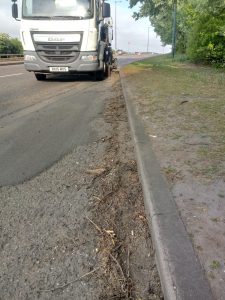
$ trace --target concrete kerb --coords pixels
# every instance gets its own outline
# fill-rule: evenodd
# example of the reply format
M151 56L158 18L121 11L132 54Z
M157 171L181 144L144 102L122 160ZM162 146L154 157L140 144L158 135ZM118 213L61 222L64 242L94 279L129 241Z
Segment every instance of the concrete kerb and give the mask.
M133 103L133 97L125 78L124 72L120 68L120 76L128 114L128 118L134 143L138 165L139 173L142 184L144 195L146 212L156 253L156 260L165 300L209 300L214 299L213 295L203 269L197 257L184 225L180 217L177 207L164 177L160 172L160 168L152 148L150 139L145 132L143 124L140 118L136 113Z

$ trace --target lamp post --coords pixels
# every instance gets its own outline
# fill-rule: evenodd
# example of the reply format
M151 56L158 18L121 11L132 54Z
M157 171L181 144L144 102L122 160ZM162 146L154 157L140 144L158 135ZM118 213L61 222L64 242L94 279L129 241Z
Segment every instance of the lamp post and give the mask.
M176 27L177 19L176 21L177 17L177 0L173 0L173 26L172 41L172 54L173 58L174 58L176 50Z
M123 1L117 1L115 0L115 51L117 51L117 3L121 3Z

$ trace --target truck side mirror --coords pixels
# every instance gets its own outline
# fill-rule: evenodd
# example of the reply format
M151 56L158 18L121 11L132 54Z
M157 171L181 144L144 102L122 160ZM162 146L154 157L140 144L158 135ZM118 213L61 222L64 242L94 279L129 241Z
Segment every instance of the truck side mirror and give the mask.
M12 6L12 15L14 19L17 19L18 17L18 7L16 3L13 3Z
M102 17L105 18L109 18L111 16L110 5L109 3L103 3L102 13Z

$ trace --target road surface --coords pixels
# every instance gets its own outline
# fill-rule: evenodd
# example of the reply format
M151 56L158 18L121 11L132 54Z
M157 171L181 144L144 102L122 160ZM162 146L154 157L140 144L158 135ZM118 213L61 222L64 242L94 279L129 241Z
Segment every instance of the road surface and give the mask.
M125 105L118 73L101 82L95 82L88 78L52 78L44 82L37 82L33 75L25 72L22 66L12 66L0 68L0 183L7 186L0 187L0 298L4 299L81 300L90 299L123 298L129 293L134 298L162 300L160 284L150 237L145 219L141 186L139 182L132 142L128 126ZM103 237L93 224L114 233ZM132 254L129 258L129 266L122 269L119 263L127 260L127 248ZM121 285L121 270L125 277L125 283ZM128 280L132 283L132 288L127 284Z
M52 77L45 82L37 82L33 74L25 71L22 65L0 67L0 171L0 186L18 184L32 177L50 166L75 147L90 142L96 138L95 128L91 128L91 121L99 115L102 111L109 83L107 80L100 82L94 82L88 77Z
M141 56L137 55L125 55L121 56L118 56L117 58L119 67L122 67L133 62L142 60L147 58L151 56L154 56L152 55L139 55Z
M13 65L11 66L0 66L0 171L0 186L13 185L23 182L39 173L50 166L69 152L76 146L83 145L97 138L96 130L91 125L91 121L97 118L102 112L104 104L110 85L109 81L95 82L90 77L82 76L79 77L75 76L71 77L50 76L47 81L41 82L36 81L34 75L26 71L22 65ZM119 57L119 67L138 59L137 57Z

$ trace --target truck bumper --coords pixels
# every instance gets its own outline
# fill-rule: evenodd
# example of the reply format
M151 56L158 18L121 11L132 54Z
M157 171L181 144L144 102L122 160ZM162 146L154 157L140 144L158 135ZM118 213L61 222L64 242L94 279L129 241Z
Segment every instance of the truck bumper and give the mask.
M104 67L97 61L89 61L81 60L82 56L87 56L92 55L96 57L97 57L97 52L80 52L80 53L77 59L71 62L64 63L60 62L59 63L55 62L46 62L40 59L36 52L32 51L24 51L24 64L25 68L27 71L31 71L43 73L47 73L45 74L51 73L49 69L51 67L68 67L69 71L69 73L83 73L94 72L102 69Z

